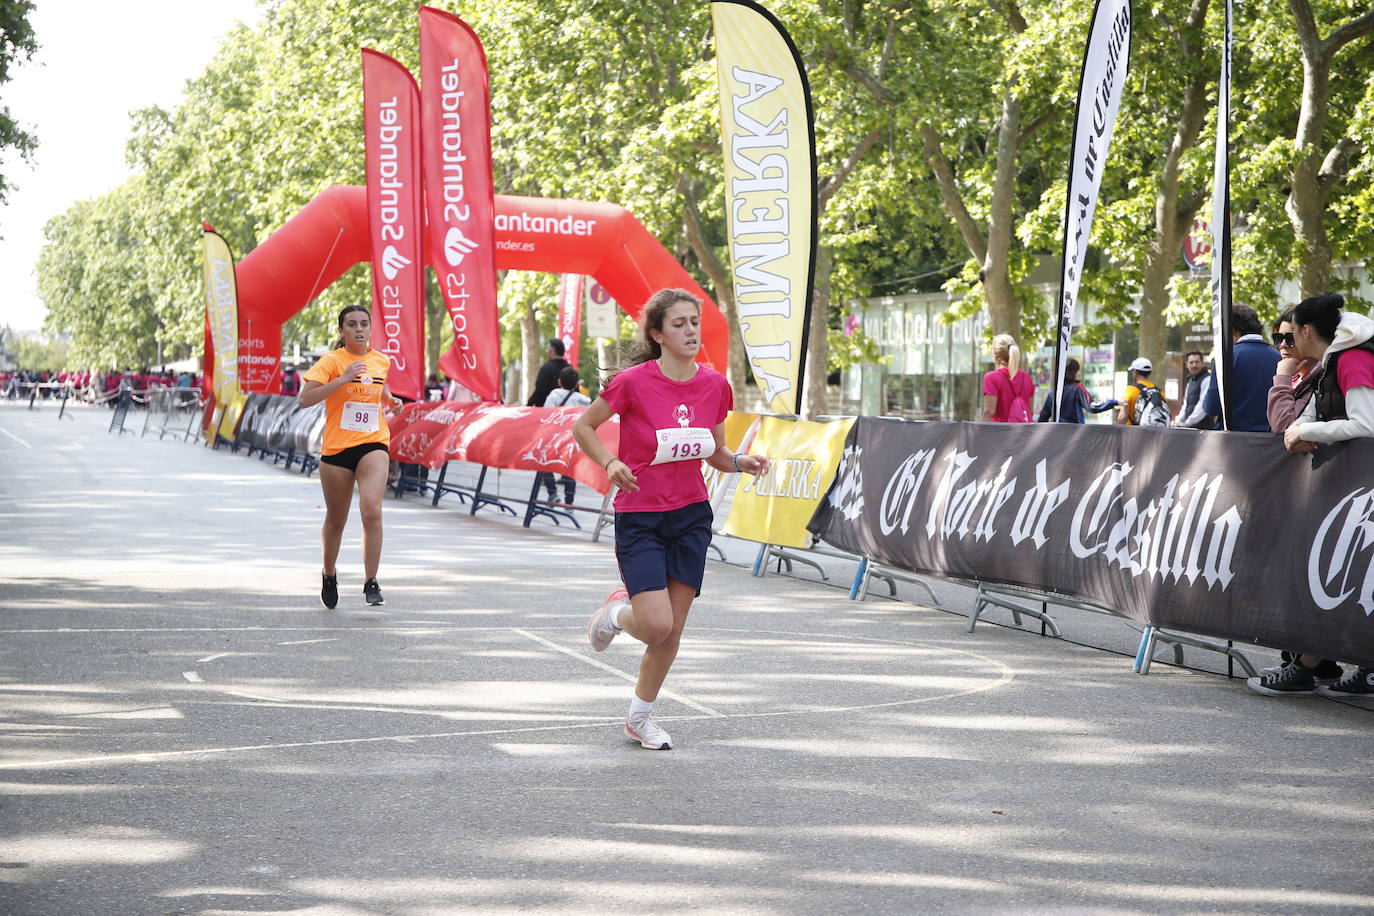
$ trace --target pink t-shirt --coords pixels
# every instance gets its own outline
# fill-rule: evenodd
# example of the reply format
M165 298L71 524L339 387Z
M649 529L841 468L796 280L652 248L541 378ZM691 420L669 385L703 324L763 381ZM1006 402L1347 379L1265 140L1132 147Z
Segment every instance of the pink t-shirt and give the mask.
M1361 349L1353 349L1342 354L1337 365L1337 381L1343 394L1356 387L1374 388L1374 353Z
M1014 378L1010 378L1008 370L999 368L986 373L983 386L983 394L997 397L997 405L993 422L1008 422L1008 417L1014 396L1018 394L1025 400L1028 410L1034 398L1035 388L1030 376L1023 370L1019 370Z
M637 477L638 492L619 491L614 501L616 512L664 512L708 499L700 461L709 454L694 457L712 429L722 423L734 404L730 385L720 373L700 364L693 378L680 382L665 377L654 359L617 373L600 395L620 418L619 457ZM689 457L655 464L660 454L671 459L675 449Z

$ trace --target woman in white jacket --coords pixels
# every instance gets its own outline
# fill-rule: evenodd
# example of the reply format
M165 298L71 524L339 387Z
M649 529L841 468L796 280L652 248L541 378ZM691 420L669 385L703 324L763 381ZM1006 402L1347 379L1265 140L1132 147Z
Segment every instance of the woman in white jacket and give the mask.
M1320 443L1334 443L1362 437L1374 437L1374 320L1355 313L1342 313L1343 298L1335 293L1306 299L1293 310L1294 347L1301 356L1321 361L1324 373L1301 415L1284 432L1285 447L1294 452L1311 451ZM1311 692L1342 699L1374 699L1374 667L1353 667L1334 685L1313 685L1311 674L1320 659L1305 655L1291 662L1279 674L1250 679L1252 689L1271 695Z
M1317 390L1297 420L1285 430L1284 441L1289 451L1310 451L1319 443L1333 443L1361 437L1374 437L1374 341L1374 320L1355 313L1342 313L1343 299L1337 293L1305 299L1293 310L1294 347L1301 356L1321 361L1325 371Z

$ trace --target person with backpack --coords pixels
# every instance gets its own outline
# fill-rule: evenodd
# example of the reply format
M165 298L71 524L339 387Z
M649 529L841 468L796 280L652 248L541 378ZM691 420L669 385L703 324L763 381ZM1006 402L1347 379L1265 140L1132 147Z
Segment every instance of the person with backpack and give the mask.
M1170 411L1162 394L1149 377L1152 373L1152 363L1144 357L1137 357L1129 366L1132 378L1121 401L1118 422L1122 424L1146 427L1165 428L1170 427Z
M995 367L985 375L983 385L983 404L980 418L981 422L1028 423L1033 419L1030 407L1034 397L1035 386L1029 374L1020 368L1021 352L1014 339L1009 334L999 334L992 340L992 351Z
M301 386L300 377L294 365L287 365L282 368L281 383L281 394L288 396L298 396Z
M1081 366L1077 359L1069 358L1065 366L1065 379L1061 401L1059 422L1081 424L1085 423L1085 411L1099 413L1109 410L1119 405L1115 399L1102 402L1097 402L1082 383L1079 378ZM1054 409L1052 391L1046 397L1037 421L1042 423L1050 421Z

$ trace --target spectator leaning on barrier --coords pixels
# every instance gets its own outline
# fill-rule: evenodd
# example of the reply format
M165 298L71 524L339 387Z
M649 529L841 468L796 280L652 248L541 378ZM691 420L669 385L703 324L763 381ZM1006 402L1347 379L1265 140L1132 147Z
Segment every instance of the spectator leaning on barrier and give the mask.
M996 367L985 375L983 386L983 404L980 420L984 422L998 422L1027 423L1032 421L1030 408L1034 395L1034 384L1028 373L1020 369L1021 352L1014 339L1009 334L999 334L992 340L992 353Z
M546 352L549 358L540 368L537 375L534 388L527 402L527 406L543 406L549 394L557 389L560 372L570 364L564 359L565 345L561 338L550 338L546 345Z
M1294 347L1302 357L1321 361L1322 374L1300 415L1284 432L1284 445L1293 452L1311 451L1320 443L1335 443L1357 438L1374 437L1374 320L1362 315L1341 312L1344 302L1337 293L1304 299L1293 311ZM1374 699L1374 667L1356 666L1334 685L1315 685L1316 692L1335 698ZM1313 692L1315 658L1305 655L1285 668L1295 687L1287 693Z
M1098 403L1079 380L1080 366L1078 360L1071 358L1065 363L1065 381L1061 398L1059 422L1081 424L1085 422L1085 411L1100 413L1116 406L1118 402L1114 399ZM1047 395L1037 422L1048 422L1053 413L1053 399L1052 392Z
M1270 432L1267 411L1268 396L1281 354L1262 338L1262 324L1254 309L1244 304L1233 304L1231 308L1231 329L1233 344L1232 374L1230 380L1232 402L1229 417L1231 431ZM1214 372L1208 381L1203 400L1204 413L1212 420L1220 420L1222 407L1216 376Z
M1137 357L1128 367L1132 378L1120 403L1118 418L1119 424L1153 427L1163 427L1169 424L1167 405L1157 387L1150 379L1152 372L1152 363L1144 357Z
M1296 349L1292 319L1294 309L1289 308L1272 325L1272 339L1282 358L1276 369L1268 400L1268 421L1273 432L1282 435L1301 413L1310 399L1323 372L1318 360L1305 357ZM1282 664L1262 670L1258 676L1247 680L1248 686L1257 693L1274 696L1309 695L1317 685L1335 684L1342 676L1342 669L1335 661L1308 656L1303 664L1295 666L1300 653L1282 651Z
M1323 372L1320 361L1302 356L1296 348L1292 318L1294 310L1290 307L1274 321L1272 339L1282 358L1276 367L1268 398L1267 414L1270 430L1282 435L1300 415L1310 399Z

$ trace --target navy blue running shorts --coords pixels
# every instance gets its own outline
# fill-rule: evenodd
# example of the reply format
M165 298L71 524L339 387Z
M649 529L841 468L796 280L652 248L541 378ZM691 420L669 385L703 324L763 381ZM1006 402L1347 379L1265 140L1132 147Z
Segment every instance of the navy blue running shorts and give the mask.
M700 595L703 581L707 550L712 538L713 510L707 500L663 512L626 512L615 515L616 554L625 587L631 596L641 592L666 589L669 577L689 585Z

